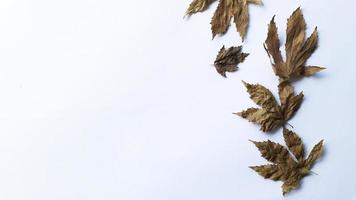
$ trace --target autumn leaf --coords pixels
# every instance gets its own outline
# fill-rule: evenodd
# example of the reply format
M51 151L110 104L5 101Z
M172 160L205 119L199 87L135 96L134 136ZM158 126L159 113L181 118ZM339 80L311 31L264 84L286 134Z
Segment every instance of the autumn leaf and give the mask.
M251 166L250 168L257 172L259 174L266 179L270 179L276 181L283 181L282 189L283 195L293 190L298 188L300 184L300 180L304 177L310 174L312 166L315 162L321 155L323 151L323 139L316 145L314 147L311 152L307 158L305 158L304 151L304 145L302 141L299 136L295 133L287 129L284 129L283 132L284 139L288 149L281 145L270 141L260 142L252 141L259 150L261 152L261 156L273 164L262 165L260 166Z
M308 76L312 76L325 68L317 66L307 66L306 63L316 49L318 44L318 33L316 27L314 31L305 41L305 34L306 26L305 21L300 8L296 9L288 20L286 33L287 37L285 46L286 56L286 61L283 60L280 49L280 43L277 28L273 17L269 25L267 38L265 42L264 46L268 54L271 59L271 63L274 71L276 75L280 77L281 81L290 81L297 78Z
M186 15L191 16L191 15L196 13L198 12L202 12L206 10L207 10L210 5L211 4L217 0L193 0L193 1L189 6L189 7L186 12Z
M214 65L218 73L222 75L224 77L226 77L226 72L233 72L237 71L238 67L236 66L240 63L242 63L249 54L247 53L243 53L242 50L242 46L235 47L231 47L227 49L226 50L224 45L220 50L214 63Z
M273 95L268 89L263 86L259 84L251 84L244 82L251 99L258 105L262 108L250 108L238 113L234 113L250 121L261 125L260 130L264 132L269 132L274 130L280 127L285 125L289 119L293 117L293 116L299 108L303 100L304 95L301 93L297 95L294 94L294 88L288 81L282 82L279 86L279 99L281 104L279 104Z
M225 34L230 26L230 22L232 18L235 24L237 30L240 34L243 41L245 38L248 26L249 19L248 4L252 3L253 4L261 5L263 0L220 0L216 11L215 12L211 22L212 28L213 39L217 34Z
M220 0L217 8L212 18L211 24L211 28L213 36L213 38L218 34L225 34L229 28L232 17L236 27L237 31L238 31L243 41L245 38L248 26L249 19L248 4L262 5L262 0ZM198 12L202 12L206 10L215 0L193 0L185 14L189 16Z

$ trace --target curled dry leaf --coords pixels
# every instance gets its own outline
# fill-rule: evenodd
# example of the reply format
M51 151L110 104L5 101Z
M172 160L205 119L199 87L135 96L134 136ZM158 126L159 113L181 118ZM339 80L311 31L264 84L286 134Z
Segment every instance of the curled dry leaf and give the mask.
M306 63L311 56L317 48L318 40L318 36L317 27L313 32L310 37L305 40L305 34L306 26L305 21L300 8L296 9L288 20L286 33L287 37L285 46L286 56L286 61L283 60L280 49L280 43L275 22L273 17L269 25L267 38L264 45L267 52L270 58L275 74L280 77L281 81L288 81L305 76L311 76L326 68L315 66L307 66Z
M237 30L240 34L242 40L244 39L247 31L249 19L248 4L262 5L262 0L220 0L217 8L211 21L213 38L218 34L222 34L226 33L230 25L231 20L233 17ZM187 15L191 15L198 12L202 12L206 10L212 2L216 0L193 0L185 14Z
M238 67L237 64L242 63L249 54L247 53L243 53L242 50L242 46L235 47L231 47L227 49L226 50L224 45L220 50L215 61L214 60L214 65L218 73L222 75L224 77L226 77L226 72L233 72L237 71Z
M279 92L280 106L277 101L273 95L268 89L263 86L259 84L251 84L244 82L251 99L258 105L262 108L250 108L244 111L234 114L236 114L250 121L261 125L260 129L264 132L269 132L278 128L285 125L289 119L293 117L293 116L299 108L303 100L304 95L301 93L295 96L293 86L288 82L282 82L279 86Z
M276 181L283 181L282 190L284 195L294 189L298 188L300 184L300 180L304 177L310 174L310 170L317 159L321 156L323 149L323 140L316 145L314 147L311 152L307 158L305 158L304 151L304 145L302 141L299 136L295 133L287 129L284 129L283 132L284 139L288 149L281 145L270 141L260 142L251 141L254 143L261 153L261 156L272 163L274 164L271 164L249 167L258 173L266 179L270 179ZM289 150L291 153L290 155Z

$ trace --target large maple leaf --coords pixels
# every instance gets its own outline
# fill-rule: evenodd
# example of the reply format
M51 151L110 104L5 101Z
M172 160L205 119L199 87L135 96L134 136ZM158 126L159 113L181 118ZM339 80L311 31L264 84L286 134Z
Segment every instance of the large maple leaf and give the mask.
M321 155L323 151L323 140L314 146L311 152L307 158L305 158L305 153L304 145L299 136L295 133L287 129L284 129L283 132L284 139L288 149L281 145L268 140L264 142L259 142L251 141L254 143L261 153L261 156L274 164L270 164L258 166L249 167L258 173L266 179L270 179L276 181L283 181L282 190L284 195L294 189L298 188L300 184L300 180L304 177L310 174L312 166L315 162Z
M303 100L304 95L301 93L295 96L293 86L288 82L283 82L279 84L279 99L281 104L279 105L277 101L273 95L270 90L259 84L251 84L244 82L251 99L258 105L262 108L250 108L244 111L234 114L236 114L252 122L260 124L262 132L268 132L285 125L287 122L295 113L299 108Z
M269 25L267 38L265 42L264 46L270 58L275 74L280 77L282 81L289 80L305 76L311 76L326 68L315 66L307 66L306 63L311 56L317 48L318 40L318 33L316 27L314 31L305 41L305 36L306 24L300 8L296 9L288 20L286 33L287 37L285 46L286 56L286 61L283 60L280 49L280 43L275 22L273 17Z

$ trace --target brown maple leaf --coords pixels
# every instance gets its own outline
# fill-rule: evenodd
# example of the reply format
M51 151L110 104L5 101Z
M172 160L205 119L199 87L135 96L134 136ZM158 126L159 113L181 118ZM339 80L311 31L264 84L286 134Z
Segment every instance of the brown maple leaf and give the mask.
M281 81L288 80L288 81L293 79L298 78L305 76L311 76L326 68L315 66L306 66L306 62L311 56L317 48L318 40L318 36L317 27L313 32L310 37L305 40L305 33L306 27L305 20L299 7L298 9L294 11L290 18L288 19L287 28L286 32L287 36L285 47L286 55L286 61L283 60L280 49L280 43L275 22L273 17L269 25L267 38L265 42L264 46L268 54L271 59L271 63L274 71L276 75L280 77Z
M196 13L198 12L202 12L208 9L208 8L212 3L216 1L217 0L193 0L189 6L189 7L186 12L186 15L191 16L191 15Z
M294 189L298 188L300 184L300 180L304 177L310 174L310 171L314 163L321 155L323 151L323 140L314 146L311 152L307 158L305 158L304 151L304 145L302 141L299 136L295 133L287 129L284 129L283 132L284 139L288 149L281 145L270 141L260 142L251 141L254 143L261 153L261 156L274 164L270 164L258 166L249 167L258 173L266 179L270 179L276 181L283 181L282 190L284 195Z
M217 8L213 16L211 23L212 27L211 26L213 38L218 34L225 34L230 26L231 19L233 18L238 32L239 32L243 41L247 31L249 19L248 4L262 5L262 0L220 0ZM202 12L206 10L215 0L193 0L185 14L189 16L198 12Z
M229 28L231 19L233 18L236 28L240 35L243 41L245 37L247 32L249 19L248 4L252 3L254 4L261 5L263 0L220 0L217 8L211 21L213 38L218 34L225 34Z
M243 53L242 50L242 46L235 47L231 47L227 49L226 50L224 45L220 50L214 62L214 65L218 73L222 75L224 77L226 77L226 72L233 72L237 71L238 67L237 64L242 63L249 54L247 53Z
M294 87L288 82L286 81L279 84L279 99L281 104L279 105L277 101L273 95L268 89L263 86L259 84L251 84L244 82L251 99L258 105L262 108L250 108L238 113L234 113L250 121L261 125L260 129L264 132L269 132L278 128L285 125L289 119L293 117L293 116L299 108L303 100L304 95L301 93L297 95L294 94Z

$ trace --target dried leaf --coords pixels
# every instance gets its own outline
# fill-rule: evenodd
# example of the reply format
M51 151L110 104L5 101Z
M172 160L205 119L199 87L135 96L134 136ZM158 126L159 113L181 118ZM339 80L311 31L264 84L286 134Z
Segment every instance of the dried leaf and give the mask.
M281 82L278 87L279 89L279 96L281 104L281 108L284 112L283 115L284 115L284 119L288 119L292 118L295 113L299 108L303 100L304 96L302 92L297 95L294 94L294 89L292 85L287 81L283 81L285 82Z
M249 19L248 4L252 4L261 5L263 1L259 0L220 0L217 8L211 22L213 38L218 34L223 34L227 31L230 24L231 19L234 18L235 25L237 30L240 34L243 41L247 31Z
M214 14L211 22L213 38L218 34L225 34L230 26L231 19L234 18L235 25L237 30L240 34L243 41L247 31L249 19L248 4L262 5L262 0L220 0L217 8ZM193 0L185 14L189 16L198 12L202 12L206 10L212 3L217 0Z
M227 49L226 50L224 45L220 50L214 63L214 65L218 73L220 74L224 77L226 77L226 72L233 72L237 71L238 67L236 66L240 63L242 63L249 54L245 53L242 52L242 46L235 47L231 47Z
M303 72L303 75L308 77L311 76L312 76L321 71L325 69L326 68L315 66L306 66Z
M283 133L284 139L287 146L290 151L291 151L298 161L302 161L304 157L304 144L303 144L301 139L298 135L291 131L285 128L284 127Z
M269 141L263 142L253 142L259 150L264 158L273 163L273 164L264 165L258 166L249 167L265 178L270 179L276 181L283 181L282 190L284 195L292 190L296 189L299 187L301 179L309 174L312 167L316 160L321 156L323 148L323 140L316 144L306 160L304 154L304 145L298 135L290 130L284 129L284 138L288 148L288 149L284 147L280 144ZM292 155L297 159L299 160L293 160ZM291 155L288 151L289 148Z
M269 165L253 166L249 167L254 170L262 176L269 179L277 181L282 179L283 180L287 179L287 174L284 169L280 165L272 164L267 164Z
M280 42L278 37L277 28L273 17L269 25L267 38L264 45L267 52L271 59L271 63L273 67L275 74L281 78L281 81L289 81L300 77L307 76L311 76L326 68L321 67L306 67L306 62L314 52L316 50L318 41L318 33L316 28L309 38L305 41L305 33L306 27L305 20L299 7L298 9L294 11L290 18L288 19L287 28L287 37L285 46L286 56L286 61L283 60L280 50Z
M212 3L216 1L217 0L193 0L193 1L189 6L189 7L186 12L186 15L191 16L191 15L196 13L198 12L202 12L208 9L208 8Z
M321 155L323 151L323 140L321 141L316 145L314 147L308 157L306 161L306 164L310 169L314 163Z
M261 130L267 132L275 129L279 127L284 123L280 113L278 112L272 112L266 109L265 109L250 108L246 110L239 113L233 113L247 119L251 122L253 122L261 125L260 131Z
M262 0L247 0L248 3L259 5L263 5L263 4Z
M291 162L292 160L292 158L289 153L288 150L281 145L277 143L272 142L269 140L265 142L258 142L252 141L259 150L261 153L262 157L271 162L275 164L287 164L287 162Z
M246 87L251 99L258 105L263 108L250 108L244 111L234 114L236 114L250 121L261 125L261 130L264 132L269 132L275 129L285 125L290 118L292 118L295 113L299 108L302 102L303 98L303 94L295 95L293 86L288 82L282 82L279 86L279 93L281 105L278 104L274 96L268 89L261 85L257 84L250 84L243 82Z

